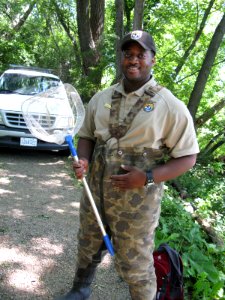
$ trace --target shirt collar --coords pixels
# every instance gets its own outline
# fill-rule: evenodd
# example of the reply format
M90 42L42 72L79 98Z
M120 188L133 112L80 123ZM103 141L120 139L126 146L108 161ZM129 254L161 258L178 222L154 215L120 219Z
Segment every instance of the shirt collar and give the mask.
M139 97L141 97L144 93L145 90L151 86L153 86L157 85L157 84L154 78L153 77L148 81L141 87L137 90L132 92L132 93L129 94L133 94ZM119 83L118 83L115 89L116 91L120 93L124 96L126 97L128 95L124 90L124 85L123 80Z

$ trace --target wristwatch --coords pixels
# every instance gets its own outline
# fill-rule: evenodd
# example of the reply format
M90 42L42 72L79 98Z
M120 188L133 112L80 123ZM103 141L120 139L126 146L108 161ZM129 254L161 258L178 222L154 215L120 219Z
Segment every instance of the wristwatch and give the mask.
M152 170L148 170L147 172L146 170L146 180L145 185L147 185L153 183L154 183L153 174L152 175Z

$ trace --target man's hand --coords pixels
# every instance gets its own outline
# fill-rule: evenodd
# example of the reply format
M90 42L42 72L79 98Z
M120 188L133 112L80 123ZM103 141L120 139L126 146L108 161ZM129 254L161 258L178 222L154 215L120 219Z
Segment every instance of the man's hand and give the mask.
M73 160L73 164L72 166L75 173L75 175L77 178L78 179L82 179L85 173L87 172L88 168L88 160L84 158L80 158L78 162L74 161Z
M130 166L121 165L121 173L125 173L126 174L118 175L111 175L110 179L111 178L113 186L117 187L123 190L137 188L139 188L144 186L146 181L146 173L140 169L136 167Z

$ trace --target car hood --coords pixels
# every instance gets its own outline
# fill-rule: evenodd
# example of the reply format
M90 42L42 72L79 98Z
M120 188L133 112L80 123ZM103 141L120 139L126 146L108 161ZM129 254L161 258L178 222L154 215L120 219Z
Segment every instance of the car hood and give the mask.
M62 118L68 118L73 117L73 112L71 108L68 100L65 93L59 96L61 97L57 97L57 94L52 97L45 97L38 94L34 95L33 97L29 95L14 94L0 94L0 110L19 112L22 112L22 107L26 112L29 107L34 112L41 113L49 115L55 115L62 116ZM29 99L32 99L32 101L25 102Z
M0 92L0 110L15 111L21 111L21 108L24 101L30 98L32 97L29 95L11 94L13 93L7 94L1 94Z

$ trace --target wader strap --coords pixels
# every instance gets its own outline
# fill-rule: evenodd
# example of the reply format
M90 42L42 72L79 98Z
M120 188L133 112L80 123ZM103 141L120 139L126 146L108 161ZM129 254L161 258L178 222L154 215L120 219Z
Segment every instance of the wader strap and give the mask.
M131 125L133 120L138 113L143 107L145 103L149 101L155 96L158 91L162 89L162 86L158 85L155 85L157 86L147 88L143 95L137 101L133 106L126 116L121 123L120 121L119 123L120 104L121 105L122 94L117 91L114 91L112 98L110 114L109 125L109 131L112 137L115 137L117 140L124 136L129 129Z

